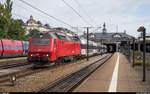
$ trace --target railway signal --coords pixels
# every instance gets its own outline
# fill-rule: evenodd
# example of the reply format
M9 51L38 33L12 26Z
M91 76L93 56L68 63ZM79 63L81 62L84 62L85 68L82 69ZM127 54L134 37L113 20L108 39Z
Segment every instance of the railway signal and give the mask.
M16 79L16 75L14 74L10 74L10 81L12 86L15 86Z
M141 32L142 32L143 36L143 82L146 81L146 68L145 55L146 50L145 43L145 35L146 31L145 27L141 26L142 27L138 27L140 28L136 31Z

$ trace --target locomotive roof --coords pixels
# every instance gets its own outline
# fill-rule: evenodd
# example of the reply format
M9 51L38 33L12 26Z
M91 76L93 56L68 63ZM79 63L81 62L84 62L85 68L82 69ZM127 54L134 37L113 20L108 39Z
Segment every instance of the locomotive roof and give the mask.
M32 38L40 38L40 35L43 35L44 38L55 38L63 40L72 41L80 41L80 39L78 37L74 36L70 36L64 33L60 32L54 32L56 31L52 32L43 32L37 33L32 36Z

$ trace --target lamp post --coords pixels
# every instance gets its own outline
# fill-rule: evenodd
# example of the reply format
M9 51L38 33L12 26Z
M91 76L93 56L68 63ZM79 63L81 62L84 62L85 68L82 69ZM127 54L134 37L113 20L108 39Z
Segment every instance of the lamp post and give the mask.
M130 63L130 39L128 42L128 57Z
M133 38L133 66L134 68L135 58L135 38Z
M87 61L89 61L89 57L88 53L89 55L88 51L89 41L89 36L88 38L89 32L89 28L87 26Z
M142 27L138 27L140 28L136 31L144 33L143 34L143 82L146 81L146 68L145 55L146 50L145 47L145 35L146 31L145 27L141 26Z

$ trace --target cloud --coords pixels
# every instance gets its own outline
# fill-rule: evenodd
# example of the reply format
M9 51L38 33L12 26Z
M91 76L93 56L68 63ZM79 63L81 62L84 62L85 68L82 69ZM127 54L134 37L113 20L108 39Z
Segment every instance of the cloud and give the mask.
M88 17L74 0L64 0L68 3L75 9L90 23L96 25L94 26L101 25L102 27L103 22L106 22L108 32L116 32L116 27L118 24L119 31L122 32L126 29L127 33L132 35L137 36L138 34L136 31L139 26L143 25L147 28L147 32L148 32L150 28L149 29L150 21L149 23L150 17L150 15L148 11L146 10L150 10L148 7L145 9L141 6L150 5L150 0L78 0L78 1L83 8L88 12ZM61 1L63 0L24 0L27 2L43 10L49 14L66 22L73 26L89 26L84 21L69 8ZM13 9L13 13L16 13L26 17L27 19L32 14L36 20L40 20L43 23L48 23L53 26L61 26L69 28L69 26L67 26L59 22L54 20L43 14L29 7L22 3L18 0L13 0L14 4ZM25 9L18 7L15 3L25 8ZM92 21L88 18L89 15L94 21ZM18 17L18 16L13 15L13 17L18 18ZM25 22L27 20L22 17L20 17L19 18L23 18ZM144 12L144 15L141 16L141 13ZM92 28L91 31L92 33Z

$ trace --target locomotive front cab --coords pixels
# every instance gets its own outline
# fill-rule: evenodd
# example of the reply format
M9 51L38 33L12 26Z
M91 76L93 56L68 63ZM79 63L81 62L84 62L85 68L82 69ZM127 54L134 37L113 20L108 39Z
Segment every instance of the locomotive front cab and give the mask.
M36 62L34 61L38 62L36 61L43 62L50 62L51 60L51 47L52 49L51 45L52 46L51 44L52 40L51 36L47 33L39 33L34 35L33 35L29 42L28 57L28 61L31 62Z

